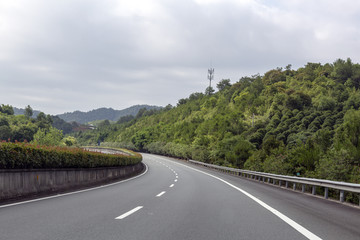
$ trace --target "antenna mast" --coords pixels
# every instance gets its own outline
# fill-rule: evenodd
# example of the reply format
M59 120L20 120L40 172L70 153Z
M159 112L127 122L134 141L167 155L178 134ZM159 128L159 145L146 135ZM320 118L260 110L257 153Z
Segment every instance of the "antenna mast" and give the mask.
M211 89L211 81L213 80L214 76L214 68L209 68L208 71L208 78L210 82L209 86Z

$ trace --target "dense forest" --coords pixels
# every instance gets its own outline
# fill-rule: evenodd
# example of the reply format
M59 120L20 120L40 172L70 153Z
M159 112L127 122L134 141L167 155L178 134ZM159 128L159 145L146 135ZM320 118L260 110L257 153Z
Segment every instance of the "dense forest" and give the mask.
M193 93L188 98L180 99L176 107L169 106L158 111L147 112L146 110L134 118L120 119L117 124L106 124L93 132L78 133L74 136L83 144L94 144L101 141L103 145L115 145L143 151L188 159L190 158L210 163L273 173L313 177L360 183L360 89L360 65L352 63L351 59L344 60L339 59L332 63L323 64L317 63L309 63L296 70L291 69L291 65L271 70L262 75L243 77L232 85L228 79L221 80L217 85L218 92L208 88L205 93Z

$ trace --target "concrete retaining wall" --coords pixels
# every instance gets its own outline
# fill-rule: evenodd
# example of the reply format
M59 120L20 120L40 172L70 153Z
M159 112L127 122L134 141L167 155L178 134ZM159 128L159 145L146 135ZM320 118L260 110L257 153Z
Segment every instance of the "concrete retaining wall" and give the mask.
M59 192L61 192L99 185L116 180L128 178L136 175L140 173L144 170L144 165L140 163L132 166L128 166L112 168L73 169L20 169L8 170L0 169L0 201L5 200L14 199L38 195L47 195Z

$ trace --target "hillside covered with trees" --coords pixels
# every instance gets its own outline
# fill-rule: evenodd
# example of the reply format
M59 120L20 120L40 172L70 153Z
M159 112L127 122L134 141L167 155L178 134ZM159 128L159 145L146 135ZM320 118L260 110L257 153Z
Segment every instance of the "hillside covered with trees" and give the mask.
M63 131L54 127L54 116L46 115L42 112L38 113L34 119L33 112L32 108L28 105L24 110L22 115L16 115L15 116L13 106L1 104L0 109L0 142L6 141L11 142L31 142L35 144L41 145L54 146L70 146L75 145L76 141L72 136L64 137ZM60 120L60 123L63 123L62 120Z
M132 116L136 116L136 115L140 110L145 108L145 109L149 110L154 109L158 109L161 107L146 105L137 105L121 110L115 110L111 108L101 108L89 111L90 112L84 112L78 111L61 114L60 114L56 116L68 122L75 122L83 124L99 120L103 120L118 121L121 117L130 115Z
M217 84L218 91L213 93L207 89L206 93L193 93L188 98L180 99L176 107L168 107L152 114L144 114L134 119L116 124L104 126L92 132L76 134L78 141L88 144L104 140L104 145L116 145L131 148L136 150L184 158L190 158L210 163L273 173L314 177L353 182L360 182L360 74L360 65L352 63L350 59L345 60L339 59L331 64L310 63L294 71L289 64L285 69L279 68L268 71L262 76L243 77L232 85L229 80L224 79Z

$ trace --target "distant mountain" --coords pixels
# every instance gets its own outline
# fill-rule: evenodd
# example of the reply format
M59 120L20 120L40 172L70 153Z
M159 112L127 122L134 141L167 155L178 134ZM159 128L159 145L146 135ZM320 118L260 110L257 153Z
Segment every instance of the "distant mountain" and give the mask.
M78 111L56 115L59 117L64 120L68 122L72 122L74 121L82 124L98 120L103 120L108 119L106 120L116 121L120 119L121 117L129 115L136 116L139 111L139 110L144 108L148 110L154 109L158 109L162 108L157 106L141 105L137 105L121 110L115 110L111 108L101 108L89 111L90 112L84 112Z
M25 109L13 107L14 113L14 115L24 115ZM35 110L33 110L33 111L33 116L31 117L36 118L37 116L41 111Z

